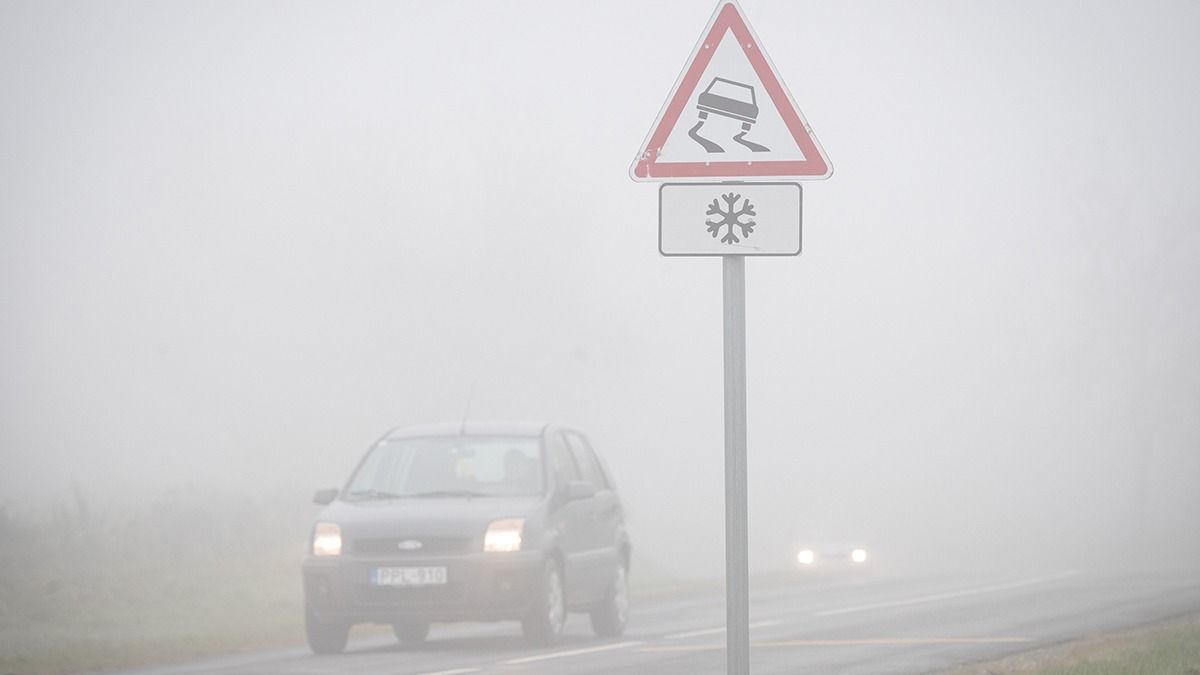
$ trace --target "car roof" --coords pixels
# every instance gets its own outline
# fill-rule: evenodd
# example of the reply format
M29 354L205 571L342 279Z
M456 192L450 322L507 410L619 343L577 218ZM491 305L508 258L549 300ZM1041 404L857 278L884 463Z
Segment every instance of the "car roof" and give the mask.
M524 421L478 421L472 420L465 422L449 422L424 424L395 428L384 437L390 439L438 436L474 435L497 436L524 436L539 437L550 424L546 422Z

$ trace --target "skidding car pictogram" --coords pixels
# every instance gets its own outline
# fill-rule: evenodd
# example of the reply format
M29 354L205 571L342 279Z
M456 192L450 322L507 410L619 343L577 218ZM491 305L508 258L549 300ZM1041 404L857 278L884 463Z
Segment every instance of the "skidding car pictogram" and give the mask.
M727 79L716 77L698 97L697 104L699 121L689 130L688 135L710 153L721 153L725 151L723 147L699 134L710 113L741 121L742 131L733 137L733 140L754 152L768 152L769 148L745 139L746 135L757 120L759 110L756 100L754 87Z

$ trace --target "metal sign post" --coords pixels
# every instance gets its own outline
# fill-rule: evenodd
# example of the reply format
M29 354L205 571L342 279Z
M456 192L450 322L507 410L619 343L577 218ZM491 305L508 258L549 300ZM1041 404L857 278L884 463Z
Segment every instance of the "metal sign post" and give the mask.
M725 509L727 674L732 675L749 675L749 621L747 443L745 302L745 257L740 255L724 255L723 262L724 387L725 426Z

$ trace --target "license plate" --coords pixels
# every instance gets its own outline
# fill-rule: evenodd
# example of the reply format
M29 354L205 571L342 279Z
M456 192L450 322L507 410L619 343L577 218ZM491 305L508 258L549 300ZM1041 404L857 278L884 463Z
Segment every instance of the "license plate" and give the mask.
M371 581L373 585L382 586L415 586L442 585L447 583L447 569L443 566L437 567L385 567L375 568L372 572Z

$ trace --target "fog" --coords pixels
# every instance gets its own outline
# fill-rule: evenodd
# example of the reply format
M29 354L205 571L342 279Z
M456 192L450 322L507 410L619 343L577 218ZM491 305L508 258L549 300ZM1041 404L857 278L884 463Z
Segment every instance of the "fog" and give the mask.
M302 521L311 490L342 484L360 455L388 428L432 421L544 418L579 426L608 461L627 506L636 555L660 574L684 580L723 573L723 425L720 260L662 258L656 249L657 185L630 182L627 169L712 9L710 2L646 3L6 3L0 6L0 503L31 514L79 493L104 510L136 509L176 485L295 499ZM1193 2L801 3L745 0L744 9L836 169L830 180L806 183L802 256L747 261L750 560L755 571L785 567L795 537L864 538L909 571L1038 564L1197 566L1200 501L1200 200L1194 163L1200 155L1200 6Z

